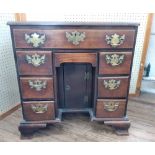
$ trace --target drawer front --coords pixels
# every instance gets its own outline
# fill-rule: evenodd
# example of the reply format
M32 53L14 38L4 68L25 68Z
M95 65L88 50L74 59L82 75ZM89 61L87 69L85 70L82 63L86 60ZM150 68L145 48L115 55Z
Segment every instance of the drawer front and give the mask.
M37 121L50 120L55 119L54 101L33 101L29 102L25 102L23 103L23 107L24 119L27 121Z
M130 74L130 69L132 58L132 52L101 52L99 55L99 74L115 74L113 75L118 74Z
M16 54L17 54L17 58L18 70L20 75L52 75L52 56L51 51L17 51Z
M113 100L107 99L109 100L98 99L97 102L96 113L96 117L111 118L118 118L123 117L125 113L126 101L127 100Z
M92 28L86 29L82 28L80 29L76 28L64 29L56 29L50 30L30 28L30 29L13 29L15 46L17 48L39 48L37 47L44 48L70 48L68 49L77 48L88 48L92 49L97 48L133 48L134 44L134 42L135 30L131 28L110 28L98 29Z
M98 77L98 97L103 98L101 97L106 98L110 97L108 98L115 97L126 97L128 92L128 84L129 78L127 77Z
M25 99L39 99L54 98L53 87L53 78L39 77L22 77L21 79L20 77L20 82L22 94L22 98Z
M54 63L56 67L60 66L60 64L65 63L88 63L93 64L91 65L95 67L97 62L97 54L95 53L55 53L54 56L55 61Z

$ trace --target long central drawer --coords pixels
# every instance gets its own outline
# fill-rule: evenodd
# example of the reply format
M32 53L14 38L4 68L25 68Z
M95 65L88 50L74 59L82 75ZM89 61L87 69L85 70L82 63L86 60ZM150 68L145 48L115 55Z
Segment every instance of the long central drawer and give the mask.
M133 48L134 45L135 29L131 28L106 28L98 29L92 28L87 29L83 28L57 29L46 29L32 28L30 29L15 29L13 30L15 46L17 48L37 48L66 48L70 49L77 48L87 48L92 49L97 48L95 49L104 48ZM39 41L37 40L39 37Z

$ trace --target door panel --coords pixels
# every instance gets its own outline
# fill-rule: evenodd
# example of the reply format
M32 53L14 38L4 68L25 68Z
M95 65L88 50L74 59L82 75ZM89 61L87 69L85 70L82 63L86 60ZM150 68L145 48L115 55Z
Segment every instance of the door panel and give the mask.
M87 108L91 107L91 103L92 85L92 66L89 64L85 64L69 63L65 63L67 64L63 64L58 73L61 73L58 75L60 80L59 82L59 93L60 101L59 101L62 108ZM62 78L59 77L62 76L63 76L63 89L60 85L61 84L62 86ZM63 73L62 75L62 71L63 69ZM63 91L65 92L62 92Z

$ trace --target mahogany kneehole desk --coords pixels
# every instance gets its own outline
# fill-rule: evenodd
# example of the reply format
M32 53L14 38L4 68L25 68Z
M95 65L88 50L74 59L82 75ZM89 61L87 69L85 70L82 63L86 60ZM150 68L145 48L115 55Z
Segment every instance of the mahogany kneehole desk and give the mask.
M128 96L132 64L137 32L138 24L132 23L125 24L111 23L49 23L27 22L23 23L13 22L9 22L11 30L12 39L20 92L23 116L23 120L19 126L19 131L23 134L28 134L33 132L40 128L44 128L48 124L56 123L57 122L61 123L61 118L63 113L74 112L88 112L90 115L91 121L102 121L104 124L112 126L115 130L117 134L128 134L128 128L131 126L126 113L127 109Z

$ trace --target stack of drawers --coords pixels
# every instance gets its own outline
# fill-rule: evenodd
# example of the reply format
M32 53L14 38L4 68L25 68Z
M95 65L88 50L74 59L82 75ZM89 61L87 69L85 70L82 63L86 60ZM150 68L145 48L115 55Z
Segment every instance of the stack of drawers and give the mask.
M111 125L120 130L127 130L130 124L126 115L130 78L133 55L135 45L137 29L138 24L119 24L91 23L74 23L76 24L68 23L9 23L11 27L12 38L17 69L18 77L24 120L20 125L20 130L22 134L28 131L33 131L33 129L46 126L46 124L56 122L61 120L60 113L67 112L89 112L91 116L91 120L102 121L106 124ZM71 71L64 73L63 71L59 76L58 71L63 70L62 67L65 63L70 64L83 64L82 69L75 70L70 67ZM71 85L64 86L64 75L74 81L72 82L68 81ZM88 64L90 73L84 71L84 65ZM79 99L78 101L83 101L83 97L87 105L83 102L74 104L75 99ZM81 88L78 87L78 84L73 84L79 81L84 83ZM60 103L65 101L65 94L68 94L67 98L70 103ZM88 93L88 96L82 96L82 91ZM74 86L74 90L73 88L69 94L69 90ZM70 74L68 77L66 73ZM76 77L72 74L75 73ZM78 79L84 77L84 79Z
M55 119L54 100L53 80L52 59L52 55L51 51L44 51L28 49L26 50L20 50L16 51L17 61L17 65L19 76L21 94L23 110L23 115L25 120L28 121L38 121Z
M99 55L99 67L98 88L98 95L96 113L96 117L111 118L120 118L124 116L126 111L126 107L128 92L129 85L130 71L132 59L132 51L125 51L116 50L109 52L110 51L100 52Z

